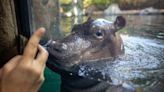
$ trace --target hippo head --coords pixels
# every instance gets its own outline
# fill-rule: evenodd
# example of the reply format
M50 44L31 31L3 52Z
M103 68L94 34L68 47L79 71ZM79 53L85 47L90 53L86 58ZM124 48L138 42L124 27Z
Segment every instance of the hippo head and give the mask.
M124 50L122 40L118 33L115 33L119 30L125 26L125 20L122 16L118 16L114 22L111 22L107 20L103 19L98 19L94 20L91 18L87 18L89 19L85 22L81 24L74 25L70 34L61 40L57 41L50 41L48 45L47 49L49 53L51 58L53 58L54 62L59 65L65 67L70 67L76 65L80 64L78 63L91 62L98 61L104 59L113 58L112 60L119 55L123 54L124 52Z

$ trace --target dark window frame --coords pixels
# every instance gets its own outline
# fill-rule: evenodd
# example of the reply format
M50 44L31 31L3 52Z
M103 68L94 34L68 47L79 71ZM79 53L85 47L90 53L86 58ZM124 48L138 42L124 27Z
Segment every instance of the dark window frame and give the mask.
M32 14L30 4L31 4L31 0L14 0L15 7L16 19L17 20L18 30L19 34L20 34L28 38L31 36L32 32L32 16L31 12Z
M18 44L18 52L21 54L23 51L23 47L24 43L21 39L21 36L23 36L27 38L27 39L31 36L32 32L32 15L30 4L31 6L31 0L14 0L14 5L16 17L17 26L18 30L18 38L17 36Z

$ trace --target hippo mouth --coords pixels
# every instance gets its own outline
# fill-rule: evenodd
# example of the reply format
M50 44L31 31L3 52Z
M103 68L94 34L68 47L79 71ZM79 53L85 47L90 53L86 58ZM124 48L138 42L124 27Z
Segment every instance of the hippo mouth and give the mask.
M67 69L67 70L74 66L76 64L74 62L78 61L78 55L74 54L70 54L66 49L67 48L65 44L65 48L63 45L62 48L57 48L54 44L57 42L55 41L50 40L46 45L46 48L49 53L49 59L51 62L50 61L51 65L53 62L53 65L56 65L63 68L63 69Z
M114 61L114 57L104 57L98 58L97 59L97 55L93 53L96 53L91 51L94 50L92 51L96 51L95 48L91 48L88 50L86 51L90 51L92 54L93 55L85 54L88 56L84 56L85 53L80 54L70 50L69 46L66 45L68 44L64 44L60 42L50 40L46 45L47 50L49 53L49 58L50 62L47 62L52 64L54 65L56 65L51 67L54 67L59 66L59 68L62 68L68 70L74 71L74 70L76 66L76 70L78 70L77 68L81 67L81 66L90 64L98 62L110 61ZM61 46L58 47L57 43L58 44L59 42ZM89 57L90 58L85 58L85 57ZM96 58L94 58L95 56Z
M71 56L65 51L63 50L65 49L61 49L57 48L54 44L57 42L55 41L50 40L47 44L46 48L47 46L47 50L51 56L54 56L52 57L58 60L62 60L60 61L65 60L69 57Z

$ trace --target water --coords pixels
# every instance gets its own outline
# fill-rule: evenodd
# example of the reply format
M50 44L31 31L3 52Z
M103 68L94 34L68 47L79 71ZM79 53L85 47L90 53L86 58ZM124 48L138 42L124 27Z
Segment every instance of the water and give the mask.
M105 61L105 60L101 62L89 63L81 65L78 73L79 73L80 76L82 76L90 78L95 78L95 79L109 82L114 85L120 85L125 86L125 85L131 88L142 87L144 87L150 85L155 82L156 82L160 83L161 81L159 80L164 80L164 56L164 45L156 40L153 40L135 37L130 37L126 35L122 35L123 41L124 39L125 51L125 55L121 56L120 56L113 62L109 61Z
M120 31L125 47L125 55L120 56L113 62L107 60L103 60L100 62L88 63L79 65L79 68L75 70L78 75L88 78L93 79L95 79L99 81L105 81L113 85L121 85L124 87L132 89L141 89L143 90L138 92L154 92L154 90L157 92L163 92L164 90L163 85L164 87L164 25L164 17L163 15L143 16L134 16L126 15L128 16L123 16L126 18L127 24L125 28ZM65 23L69 26L63 28L65 29L63 30L70 30L73 22L71 19L66 19L69 21ZM94 18L105 18L109 20L115 20L113 19L117 16L94 16ZM86 20L85 16L82 20ZM64 31L67 35L68 31Z

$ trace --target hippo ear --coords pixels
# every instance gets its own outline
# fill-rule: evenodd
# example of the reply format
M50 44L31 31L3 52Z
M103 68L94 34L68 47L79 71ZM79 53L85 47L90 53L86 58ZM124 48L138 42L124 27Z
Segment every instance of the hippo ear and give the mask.
M114 24L116 31L121 29L125 26L126 22L126 20L121 16L117 16L116 20L115 20Z

